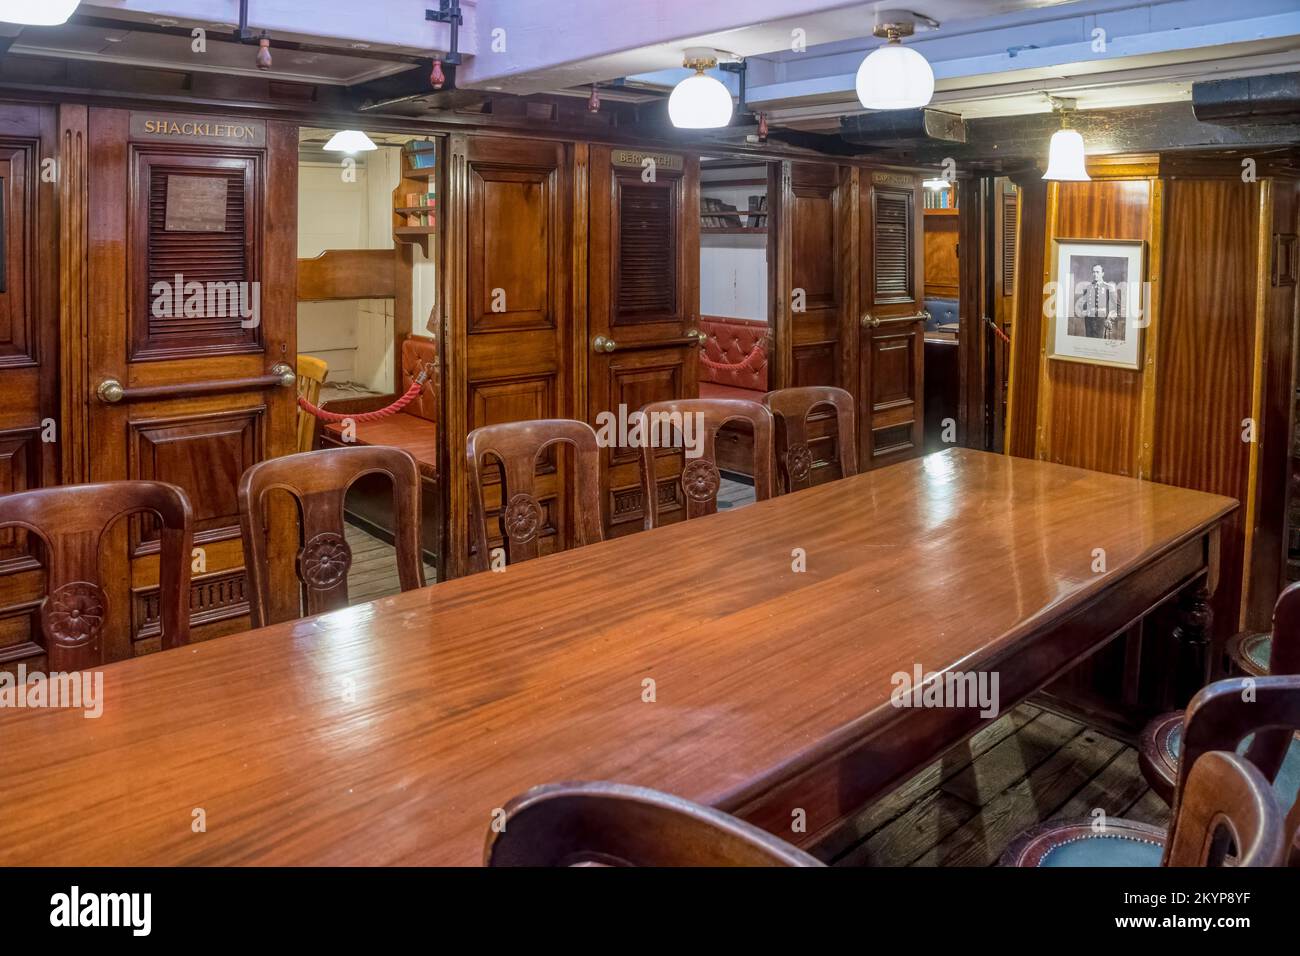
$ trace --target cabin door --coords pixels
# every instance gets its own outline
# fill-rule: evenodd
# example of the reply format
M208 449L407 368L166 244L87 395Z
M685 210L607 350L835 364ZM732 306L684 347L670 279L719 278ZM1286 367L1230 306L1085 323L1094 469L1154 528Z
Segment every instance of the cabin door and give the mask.
M485 425L534 419L582 417L576 401L578 349L574 328L574 224L581 220L575 213L573 147L562 143L480 135L455 135L450 140L447 253L449 294L446 339L448 486L452 565L456 573L466 573L469 555L469 504L465 451L468 432ZM535 493L544 515L538 539L542 554L555 550L572 531L563 473L567 454L554 448L538 464ZM495 475L485 490L489 549L508 548L499 530L500 486Z
M21 492L60 483L61 464L76 452L60 414L58 384L60 374L58 272L57 186L47 163L55 149L54 108L45 106L8 104L0 106L0 397L0 494ZM36 615L46 588L36 537L17 529L0 530L0 670L13 672L22 664L30 671L45 671L48 665Z
M649 403L698 396L699 312L699 169L697 157L592 146L590 151L589 324L584 348L588 383L588 420L601 436L613 439L602 452L602 510L607 538L642 529L644 516L640 478L640 450L620 442L628 416ZM685 515L678 479L683 456L668 450L657 458L655 484L661 521L669 523Z
M861 383L859 387L859 455L864 471L922 454L924 430L924 343L922 223L923 207L919 177L904 173L864 170L861 174L860 202L859 343Z
M193 640L246 628L248 603L241 545L237 488L245 468L295 449L295 325L297 126L235 117L169 115L155 112L91 108L88 119L88 314L86 401L89 430L90 480L143 479L175 483L188 494L193 510L195 546L191 606ZM114 530L102 557L109 609L105 632L105 659L118 659L158 644L158 535L152 517L134 516ZM275 601L296 600L289 578L296 542L282 537L273 542ZM292 615L297 608L276 606L273 617Z
M833 386L845 389L858 399L857 336L853 322L852 297L853 261L858 247L852 219L856 169L826 164L784 162L782 170L781 204L777 221L777 270L773 305L775 317L774 374L771 387ZM839 477L834 413L821 409L809 419L809 444L814 457L813 484Z

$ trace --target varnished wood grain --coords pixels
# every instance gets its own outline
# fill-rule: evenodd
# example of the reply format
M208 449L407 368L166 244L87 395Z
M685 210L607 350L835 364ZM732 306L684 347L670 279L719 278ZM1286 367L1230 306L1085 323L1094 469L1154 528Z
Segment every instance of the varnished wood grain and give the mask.
M835 822L821 795L828 789L858 806L866 785L884 786L979 728L973 712L899 710L888 704L896 670L1000 667L1005 708L1102 640L1116 622L1160 599L1167 585L1197 572L1207 531L1234 506L1225 498L1018 459L957 449L718 514L335 612L105 668L105 714L90 726L78 711L6 710L0 717L0 863L476 863L494 810L519 793L547 781L604 779L649 786L737 814L771 831L789 833L792 807L809 806L807 841ZM1107 548L1109 571L1091 573L1095 547ZM706 586L720 565L730 572L727 589ZM806 549L807 571L790 570L795 547ZM195 807L206 812L207 833L191 831ZM866 742L852 767L840 758ZM646 679L654 680L655 702L644 701ZM1069 633L1069 648L1044 636Z
M1160 351L1157 359L1159 390L1155 413L1154 480L1247 500L1251 444L1243 440L1243 420L1252 414L1256 295L1255 282L1259 186L1232 180L1196 181L1176 180L1167 185L1168 219ZM1244 508L1224 524L1222 551L1225 572L1213 604L1221 638L1237 630L1246 517Z

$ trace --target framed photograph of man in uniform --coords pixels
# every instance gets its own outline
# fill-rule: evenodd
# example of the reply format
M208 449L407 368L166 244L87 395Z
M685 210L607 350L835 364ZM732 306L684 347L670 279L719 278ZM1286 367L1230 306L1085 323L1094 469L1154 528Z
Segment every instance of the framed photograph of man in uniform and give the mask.
M1048 354L1050 358L1139 369L1142 331L1148 320L1143 311L1144 245L1143 241L1056 239L1054 243L1054 307L1050 315L1051 331L1048 337Z

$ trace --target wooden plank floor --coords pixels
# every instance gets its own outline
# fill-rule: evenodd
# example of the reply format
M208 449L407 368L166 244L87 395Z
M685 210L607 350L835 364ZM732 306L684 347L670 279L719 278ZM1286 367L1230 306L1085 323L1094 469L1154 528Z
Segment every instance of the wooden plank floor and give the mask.
M986 866L994 864L1009 842L1023 830L1040 822L1064 817L1088 819L1098 808L1107 815L1167 826L1170 811L1141 775L1135 750L1080 723L1037 706L1023 704L1004 715L889 794L863 810L813 850L821 858L838 866ZM355 556L349 579L349 599L356 604L399 592L392 546L349 525L346 536ZM742 507L753 500L752 487L725 480L719 508ZM434 583L434 569L426 564L426 581Z

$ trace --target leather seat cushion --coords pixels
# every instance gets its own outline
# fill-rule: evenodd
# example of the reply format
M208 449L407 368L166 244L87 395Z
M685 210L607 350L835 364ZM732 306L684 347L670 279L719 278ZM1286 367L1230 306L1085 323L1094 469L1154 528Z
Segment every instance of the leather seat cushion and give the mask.
M1041 824L1026 831L1010 843L1000 860L1001 866L1032 867L1159 867L1162 860L1166 831L1150 825L1120 818L1106 819L1104 829L1095 828L1092 820L1059 820Z
M925 310L930 313L930 318L926 323L925 331L935 331L944 325L957 326L959 322L958 299L940 298L927 298L924 303Z
M434 422L408 414L404 411L375 421L356 423L353 445L385 445L399 447L409 452L416 459L422 476L433 478L436 474L437 452L437 428ZM325 432L336 441L342 443L343 424L331 423L324 426Z
M1158 843L1122 836L1096 833L1061 844L1046 853L1038 865L1045 867L1159 867L1164 847Z
M1288 808L1295 803L1300 790L1300 739L1293 737L1273 785L1282 806ZM1167 757L1175 768L1180 755L1182 727L1181 723L1171 731L1166 739ZM1237 749L1239 754L1244 754L1253 739L1253 733L1244 739Z

